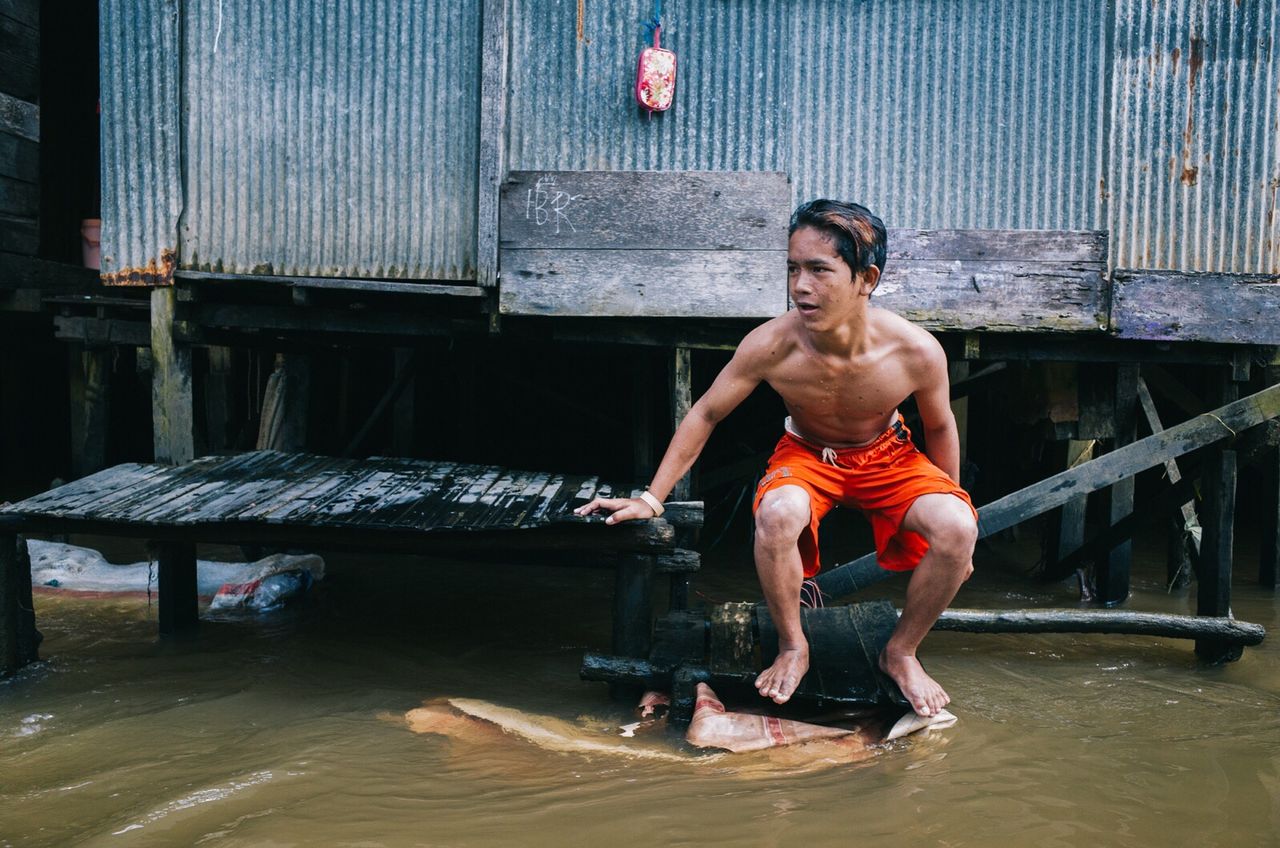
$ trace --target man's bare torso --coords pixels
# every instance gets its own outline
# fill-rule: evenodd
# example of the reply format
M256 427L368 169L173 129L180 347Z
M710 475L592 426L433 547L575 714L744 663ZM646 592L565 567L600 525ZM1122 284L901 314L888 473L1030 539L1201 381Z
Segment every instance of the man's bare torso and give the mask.
M759 327L759 351L753 356L760 368L760 375L782 398L796 430L802 435L832 447L860 445L872 440L891 424L900 404L919 388L917 375L923 354L920 338L925 332L886 310L867 308L865 344L846 355L825 353L816 348L798 316L792 311Z

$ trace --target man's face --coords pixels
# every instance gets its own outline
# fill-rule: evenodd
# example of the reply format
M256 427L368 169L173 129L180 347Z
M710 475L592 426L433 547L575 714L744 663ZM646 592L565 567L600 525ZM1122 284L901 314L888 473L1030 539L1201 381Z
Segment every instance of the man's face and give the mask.
M830 329L841 324L856 310L864 308L874 284L871 273L863 272L854 277L850 268L837 251L834 239L824 231L811 227L801 227L790 236L788 256L788 285L790 297L807 328L817 331Z

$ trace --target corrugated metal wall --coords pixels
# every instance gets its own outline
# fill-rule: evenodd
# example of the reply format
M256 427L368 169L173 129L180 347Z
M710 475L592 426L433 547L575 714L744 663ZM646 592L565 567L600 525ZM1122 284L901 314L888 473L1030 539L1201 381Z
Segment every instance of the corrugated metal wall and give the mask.
M190 0L184 7L184 50L186 206L182 221L182 266L240 273L442 279L474 279L480 11L478 0L420 0L261 3L254 0Z
M102 0L100 10L102 186L102 213L101 272L105 280L119 284L162 285L171 283L178 245L177 230L182 204L180 163L179 70L179 14L177 0Z
M1120 267L1280 274L1280 219L1275 215L1280 181L1280 42L1275 31L1280 24L1280 5L1275 0L1231 2L1175 0L1153 4L1146 0L1117 0L1113 92L1115 120L1111 139L1111 209L1108 224L1112 232L1113 265Z
M509 169L787 170L797 200L829 194L862 200L896 227L1111 229L1113 266L1280 273L1280 164L1279 0L1064 1L1049 5L1003 0L941 3L930 0L668 2L666 42L679 54L679 85L673 111L649 120L637 111L630 94L649 1L509 0L510 73L506 164ZM185 203L181 232L182 264L238 272L458 279L474 276L480 0L255 4L244 0L188 0L183 7ZM148 0L150 10L104 0L104 252L117 258L158 256L150 245L172 243L173 129L166 125L170 3ZM148 72L163 84L138 91Z

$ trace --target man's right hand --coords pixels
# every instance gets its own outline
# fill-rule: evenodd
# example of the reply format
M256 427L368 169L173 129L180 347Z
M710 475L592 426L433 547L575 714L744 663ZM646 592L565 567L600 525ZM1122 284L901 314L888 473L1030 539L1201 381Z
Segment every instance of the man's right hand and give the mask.
M655 512L651 506L639 498L597 498L573 511L576 515L585 517L601 510L606 510L611 513L605 520L605 524L614 524L631 520L655 518Z

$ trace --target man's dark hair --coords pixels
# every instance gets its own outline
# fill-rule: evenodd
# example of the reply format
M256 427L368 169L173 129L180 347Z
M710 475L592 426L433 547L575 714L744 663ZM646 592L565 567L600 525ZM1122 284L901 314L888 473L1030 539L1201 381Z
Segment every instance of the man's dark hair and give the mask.
M886 259L887 231L881 219L859 204L825 199L816 199L803 204L796 209L791 219L789 233L794 233L801 227L813 227L832 235L838 253L850 268L854 275L875 265L882 274Z

